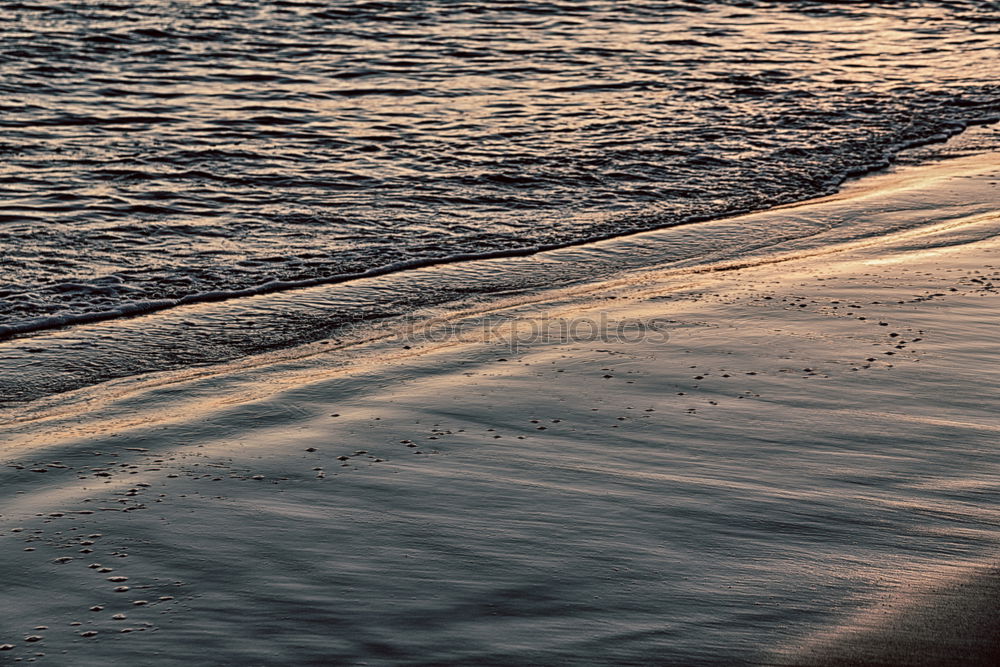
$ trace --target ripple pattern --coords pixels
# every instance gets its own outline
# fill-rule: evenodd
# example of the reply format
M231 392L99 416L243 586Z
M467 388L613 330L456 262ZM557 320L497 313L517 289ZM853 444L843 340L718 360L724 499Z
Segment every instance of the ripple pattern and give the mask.
M737 0L713 3L646 0L628 3L393 0L337 3L283 0L64 2L3 2L0 34L0 324L64 318L207 294L243 290L276 281L316 280L415 261L569 243L756 209L825 192L850 175L885 164L900 147L937 139L1000 114L1000 89L995 74L1000 3L959 0L832 2Z

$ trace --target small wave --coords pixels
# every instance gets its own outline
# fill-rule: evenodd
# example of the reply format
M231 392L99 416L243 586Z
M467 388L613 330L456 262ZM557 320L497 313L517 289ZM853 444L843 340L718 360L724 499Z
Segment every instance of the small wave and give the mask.
M652 90L671 87L669 82L650 80L643 80L641 81L608 82L580 84L571 86L564 86L546 89L547 92L588 92L614 90Z
M109 318L192 299L223 298L473 257L522 254L756 210L828 192L845 178L886 166L899 149L945 138L965 126L1000 114L1000 90L993 74L997 37L981 20L995 16L993 3L925 0L904 3L750 2L430 3L389 0L341 7L303 0L269 4L235 0L186 6L177 12L155 3L7 3L0 48L9 63L1 82L5 201L0 206L4 288L18 284L31 299L0 298L3 325L39 330L88 318ZM111 274L121 277L120 287L60 290L57 285L97 285ZM867 39L865 26L879 26L878 40Z
M176 118L156 115L124 115L112 117L88 116L67 116L40 118L31 122L31 126L48 127L85 126L147 125L158 125L176 123L180 121ZM0 118L0 126L15 127L22 128L26 126L24 122L11 119L6 121Z
M360 280L410 271L415 269L482 260L531 256L555 250L588 245L636 233L637 232L600 234L572 241L477 252L466 252L403 260L361 271L289 280L275 280L238 289L206 291L186 294L177 298L127 302L107 310L55 315L0 325L0 340L45 330L145 314L193 304L216 302ZM73 293L86 296L112 296L119 292L105 284L60 283L48 288L57 293ZM838 176L834 179L838 185L849 177L862 175L888 166L891 154L886 159ZM271 263L281 265L289 263L289 257L283 254L241 262L248 267ZM694 215L671 223L671 227L708 221L720 217L711 215ZM225 236L220 230L199 227L191 229L195 234ZM747 213L754 209L748 208L741 211L729 210L728 215ZM119 231L129 232L128 226L115 228ZM120 278L112 277L113 282L122 282ZM306 253L305 257L323 257ZM940 140L948 139L948 135L941 135ZM923 140L910 147L927 143ZM326 266L323 262L317 262L318 267ZM896 150L902 150L905 146L896 146Z

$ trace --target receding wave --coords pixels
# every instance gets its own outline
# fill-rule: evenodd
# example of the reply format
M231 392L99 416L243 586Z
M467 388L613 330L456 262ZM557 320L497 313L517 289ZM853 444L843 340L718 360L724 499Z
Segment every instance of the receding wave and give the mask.
M6 4L0 51L9 64L0 83L4 201L0 205L0 338L201 302L361 278L468 259L517 256L642 231L709 220L829 193L846 178L887 166L905 148L937 141L1000 116L1000 89L995 80L997 2L926 0L906 3L756 2L429 3L401 0L338 7L294 2L179 5L152 0L121 6L68 1ZM712 243L677 251L694 260L711 253Z
M0 402L29 400L151 371L176 371L315 341L329 349L367 340L443 313L492 311L500 304L552 298L551 287L602 281L602 293L615 284L635 284L652 267L689 285L696 275L834 254L846 250L883 257L914 250L924 251L980 242L999 234L992 182L996 177L996 152L981 153L982 139L996 147L991 129L970 132L949 143L951 154L973 153L932 165L910 167L857 184L848 193L799 205L537 252L499 251L491 258L473 255L419 265L413 263L337 279L273 283L246 291L203 293L182 301L140 302L106 313L81 314L73 327L32 335L26 330L0 344ZM98 298L115 295L115 284L96 285L69 281L58 284L60 292ZM99 320L146 313L144 317L105 322ZM61 323L42 321L26 324L40 329ZM283 256L259 258L279 264ZM637 280L627 273L639 270ZM657 298L674 298L667 292Z

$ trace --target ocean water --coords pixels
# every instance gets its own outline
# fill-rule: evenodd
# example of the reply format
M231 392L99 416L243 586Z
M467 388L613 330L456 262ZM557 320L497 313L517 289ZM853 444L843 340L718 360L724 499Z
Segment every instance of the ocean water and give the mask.
M0 338L9 338L88 321L367 275L393 273L434 262L524 253L758 209L829 192L847 177L887 165L902 148L940 141L970 125L1000 117L1000 89L995 74L1000 3L969 0L889 2L477 2L179 2L148 0L135 2L8 2L0 18ZM380 305L347 303L320 328L257 321L241 338L202 362L327 335L345 321L388 316L451 298L432 289L397 294ZM731 257L788 236L788 229L717 242L679 238L670 258L698 258L724 249ZM590 278L586 261L533 281L542 285ZM495 276L465 286L470 293L522 288Z

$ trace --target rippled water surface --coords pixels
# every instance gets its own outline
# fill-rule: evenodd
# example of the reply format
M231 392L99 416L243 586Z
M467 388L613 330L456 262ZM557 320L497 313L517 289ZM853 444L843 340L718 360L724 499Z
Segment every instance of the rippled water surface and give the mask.
M5 2L0 17L0 250L0 327L52 326L84 313L119 311L142 302L189 299L282 281L318 279L430 259L569 243L800 199L829 189L846 175L881 164L901 146L947 134L999 114L997 2L589 2L585 3L449 2L176 2L149 0L133 2Z

